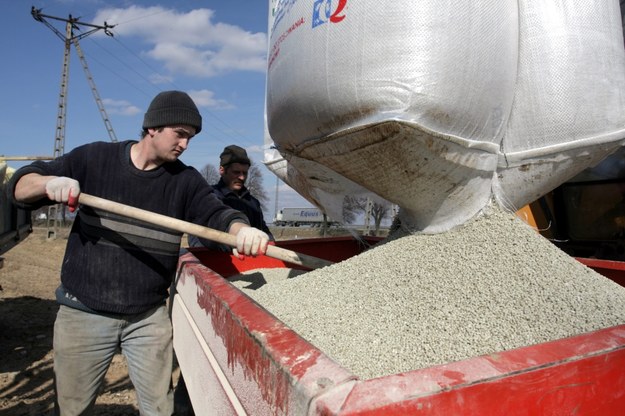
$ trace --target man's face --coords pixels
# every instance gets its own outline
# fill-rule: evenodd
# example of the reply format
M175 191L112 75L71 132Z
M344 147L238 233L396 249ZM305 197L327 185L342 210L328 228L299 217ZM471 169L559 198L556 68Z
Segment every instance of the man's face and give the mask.
M152 139L153 158L162 162L171 162L177 160L180 156L187 148L190 140L195 134L195 128L185 125L176 125L155 129L148 129L148 133Z
M222 178L224 182L230 190L236 192L240 192L244 185L248 175L249 165L237 163L234 163L226 167L220 166L219 171Z

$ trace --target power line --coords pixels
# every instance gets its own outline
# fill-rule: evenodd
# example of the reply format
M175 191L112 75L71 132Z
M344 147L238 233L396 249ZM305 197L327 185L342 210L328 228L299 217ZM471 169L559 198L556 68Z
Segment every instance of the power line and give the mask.
M139 83L130 79L127 74L131 72L144 82L157 91L163 90L156 85L135 65L130 64L128 60L120 58L120 54L112 52L111 50L90 37L90 40L104 52L124 67L124 71L119 71L110 65L108 60L105 62L90 53L88 58L145 96L152 96L149 92L139 86ZM257 140L245 135L229 124L214 111L204 106L202 110L205 116L205 121L209 122L210 128L214 130L213 140L227 144L230 142L238 142L242 144L250 145L257 144ZM116 42L115 43L136 59L142 66L148 69L152 73L161 76L170 85L175 89L182 89L166 76L160 73L157 69L129 47L120 38L119 31L113 28L119 28L119 26L154 16L167 11L163 10L155 13L151 13L121 22L114 25L109 25L105 23L107 31ZM91 25L95 28L98 25Z
M139 87L137 83L132 81L128 78L122 75L118 72L100 60L92 54L86 54L89 56L90 60L94 62L122 81L124 82L147 97L151 95L150 93ZM153 86L152 84L149 85Z
M122 65L127 68L152 87L158 90L151 81L133 67L133 66L122 60L115 54L110 51L104 47L98 42L93 39L90 39L92 42L118 62ZM97 62L116 76L121 79L125 81L131 85L139 91L143 93L147 96L151 95L143 90L139 88L134 84L126 78L121 75L120 74L101 62L96 59L98 58L91 58ZM123 45L116 37L112 38L119 44L123 46Z
M230 144L231 141L237 141L252 144L253 140L239 133L232 127L212 111L204 108L204 113L222 124L226 129L221 128L213 123L210 124L212 128L230 139L227 141L215 136L212 138L225 144ZM112 52L95 40L89 39L109 55L115 58L120 64L129 69L157 91L162 91L156 86L145 76L141 73L133 66L123 60L116 54ZM146 96L152 95L140 88L130 80L96 58L89 55L90 59L102 66L117 77L121 79ZM116 37L114 37L115 42L122 47L146 67L158 75L165 77L161 74L152 66L133 51ZM174 89L182 89L173 82L167 81ZM232 130L232 133L227 130Z
M243 135L217 115L214 111L204 108L204 111L207 115L221 123L227 130L221 129L213 124L211 126L232 140L252 144L256 142L250 138ZM155 69L139 55L132 50L118 39L119 36L114 38L118 44L122 46L125 50L131 54L147 68L156 74L162 76L165 80L167 77L162 75L159 71ZM158 12L149 14L125 21L117 23L116 27L132 22L140 20L160 14L165 12L165 10ZM175 89L182 89L173 82L168 80L167 82ZM138 75L151 85L153 85L151 81L142 75ZM138 73L133 67L133 72ZM221 141L218 137L214 138ZM130 66L122 62L126 66ZM119 58L116 59L121 62ZM230 133L229 131L233 132L234 134Z
M122 22L119 22L115 25L117 26L122 25L139 20L142 20L146 18L154 16L160 14L165 13L169 10L161 10L163 11L156 12L149 14L143 15L145 16L140 16L136 18L127 20Z

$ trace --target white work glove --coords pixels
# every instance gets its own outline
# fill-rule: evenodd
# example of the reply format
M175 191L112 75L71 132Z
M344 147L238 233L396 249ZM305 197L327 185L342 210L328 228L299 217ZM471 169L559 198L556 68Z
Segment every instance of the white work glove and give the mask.
M269 240L269 236L264 232L258 229L251 227L242 227L236 235L236 249L233 250L234 255L237 256L241 254L255 256L259 254L265 254Z
M50 180L46 183L45 190L48 198L51 200L68 205L71 212L72 212L78 207L78 197L80 194L80 187L79 182L71 178L65 177L57 177Z

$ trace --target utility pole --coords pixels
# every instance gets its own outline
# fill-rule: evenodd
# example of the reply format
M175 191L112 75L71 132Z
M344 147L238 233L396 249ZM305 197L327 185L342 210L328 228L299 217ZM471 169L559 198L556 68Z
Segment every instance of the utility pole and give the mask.
M276 186L275 191L274 210L274 221L277 217L279 206L278 198L279 194L279 186L280 180L278 176L276 174Z
M372 213L372 209L373 203L370 197L367 197L365 209L365 218L364 231L365 235L370 235L371 226L370 225L370 218Z
M112 37L110 30L115 25L108 25L105 21L103 26L80 22L79 18L75 18L70 14L67 19L48 15L41 13L41 9L37 9L33 6L31 10L31 15L35 20L44 24L54 32L64 43L64 54L57 114L53 158L56 158L64 154L67 96L69 77L69 70L70 48L73 43L80 60L99 110L110 138L112 142L117 142L117 139L94 82L79 44L79 40L100 30L104 30L105 34ZM48 238L55 238L58 225L58 215L59 205L50 206L48 214ZM65 33L61 32L50 23L47 19L65 22ZM80 31L82 26L90 29L77 35L73 31ZM61 206L63 218L65 220L65 207ZM51 231L52 221L54 225Z
M99 95L94 81L79 43L80 40L100 30L104 30L105 34L112 37L113 35L110 29L115 25L108 25L105 21L103 26L80 22L79 18L75 18L70 14L67 19L48 15L41 13L41 9L37 9L33 6L31 10L31 14L35 20L45 24L49 28L65 43L64 56L62 70L58 109L57 124L55 139L54 156L56 157L61 156L64 152L65 128L66 118L67 96L69 77L69 68L70 48L73 43L86 75L97 105L106 127L110 138L112 142L116 142L117 139L107 114ZM50 19L65 22L65 33L61 32L45 19ZM74 30L81 30L81 26L91 28L88 31L75 35Z

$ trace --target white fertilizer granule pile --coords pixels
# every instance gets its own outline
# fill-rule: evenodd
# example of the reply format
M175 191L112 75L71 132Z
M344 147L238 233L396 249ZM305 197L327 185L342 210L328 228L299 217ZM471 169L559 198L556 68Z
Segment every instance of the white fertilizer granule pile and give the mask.
M495 208L461 227L441 234L427 235L410 235L392 240L342 262L295 277L293 271L264 270L234 279L233 283L292 329L339 363L363 379L374 378L562 338L625 323L625 289L568 256L511 213Z

